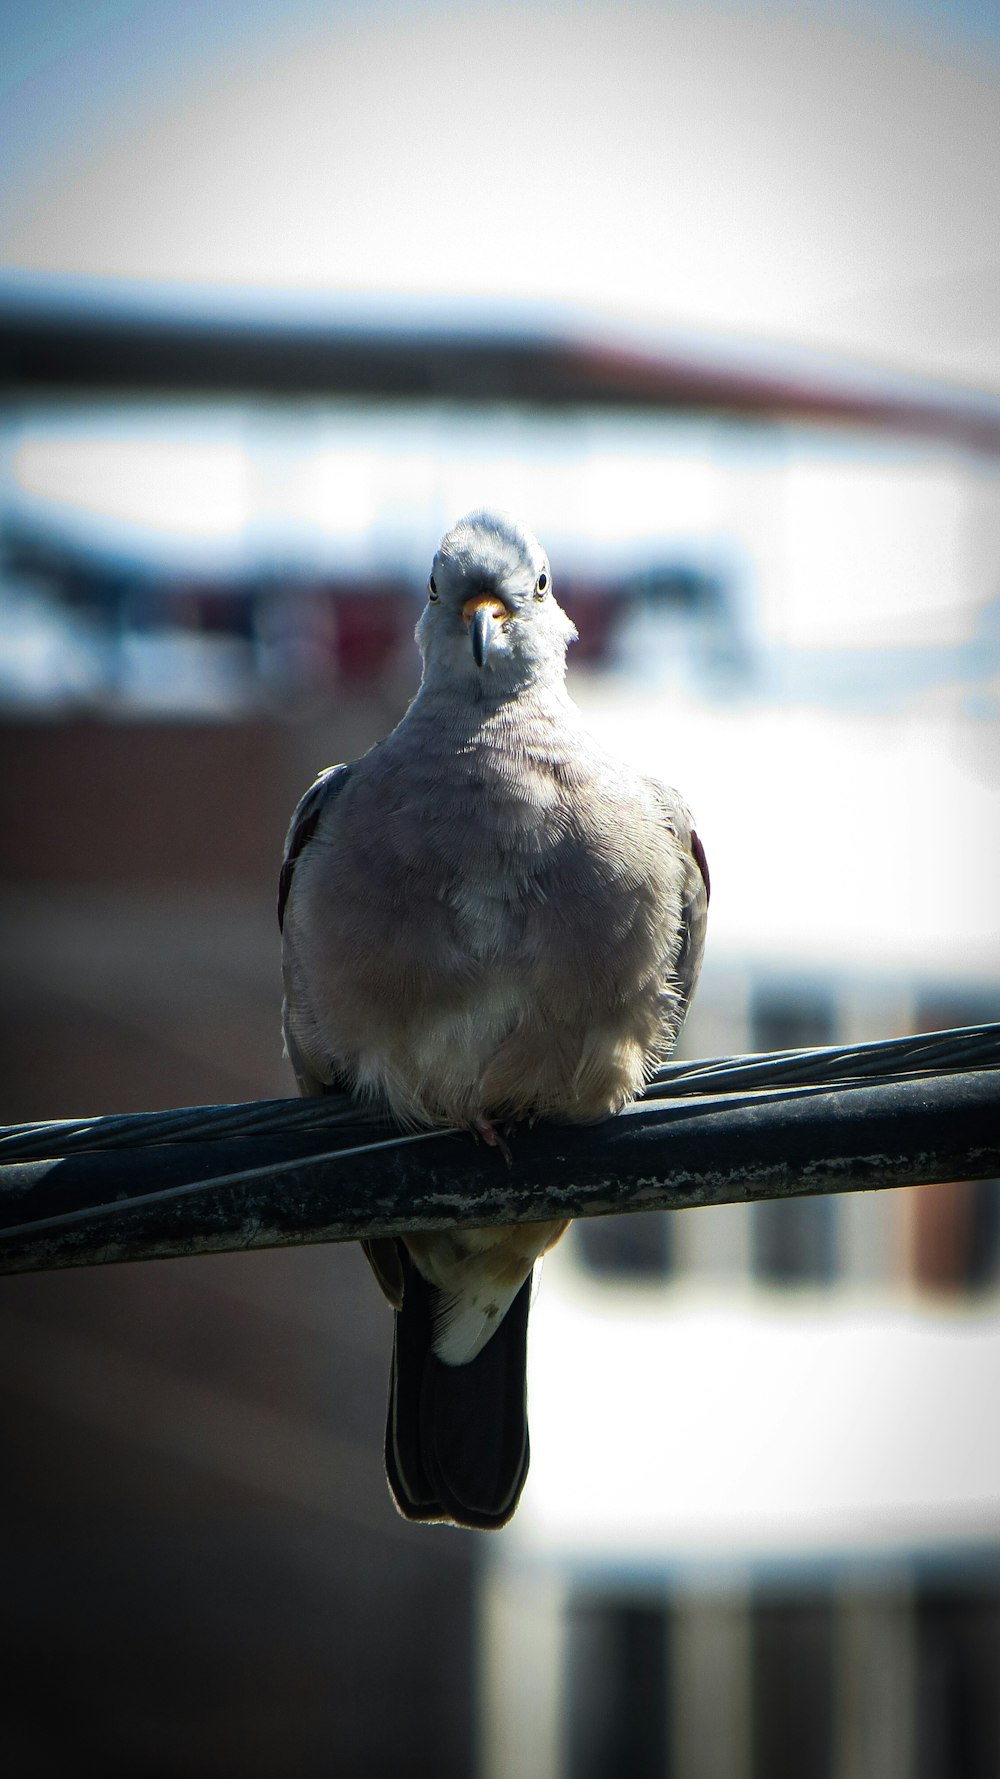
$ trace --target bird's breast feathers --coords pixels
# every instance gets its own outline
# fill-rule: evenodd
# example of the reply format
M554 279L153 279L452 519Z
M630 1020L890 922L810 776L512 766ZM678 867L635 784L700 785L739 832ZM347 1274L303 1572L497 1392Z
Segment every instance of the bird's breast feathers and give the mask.
M681 1012L670 981L680 942L684 869L679 845L642 780L605 782L598 761L589 763L589 786L581 799L579 758L570 796L559 757L509 764L494 754L466 750L441 759L411 748L404 766L378 757L337 796L297 864L285 939L290 1036L320 1080L346 1076L356 1090L387 1102L396 1115L418 1122L468 1122L480 1115L598 1117L624 1104L675 1036ZM310 959L308 976L295 967L299 954Z

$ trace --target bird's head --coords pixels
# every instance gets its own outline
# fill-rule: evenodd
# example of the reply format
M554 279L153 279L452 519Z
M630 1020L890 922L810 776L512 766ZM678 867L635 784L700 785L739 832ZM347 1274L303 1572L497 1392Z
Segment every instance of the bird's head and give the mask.
M537 681L560 681L565 671L565 650L577 632L552 595L550 566L545 552L530 532L507 513L485 508L467 515L448 530L435 555L428 584L428 601L415 632L425 661L425 680L462 682L500 696Z

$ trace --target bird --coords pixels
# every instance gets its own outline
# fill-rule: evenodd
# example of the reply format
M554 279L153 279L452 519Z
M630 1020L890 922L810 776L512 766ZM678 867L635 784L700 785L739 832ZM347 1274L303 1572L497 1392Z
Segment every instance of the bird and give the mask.
M591 1124L629 1104L675 1045L700 972L710 888L707 860L687 807L675 791L608 753L590 734L566 686L566 650L578 633L554 597L549 558L531 531L503 509L481 508L455 522L435 552L416 636L424 664L419 689L398 726L359 759L324 769L299 802L289 828L279 883L285 1049L303 1096L342 1091L408 1129L457 1127L492 1145L509 1163L519 1124L544 1119ZM363 1249L395 1317L384 1450L389 1490L403 1518L490 1531L508 1524L529 1472L525 1347L533 1268L567 1226L551 1221L370 1239Z

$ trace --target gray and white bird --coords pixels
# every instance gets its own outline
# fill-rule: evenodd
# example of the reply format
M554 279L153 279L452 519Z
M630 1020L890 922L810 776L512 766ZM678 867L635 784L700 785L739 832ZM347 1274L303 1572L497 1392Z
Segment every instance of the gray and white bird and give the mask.
M292 816L281 876L285 1044L302 1094L343 1088L408 1126L461 1126L504 1148L503 1130L534 1117L587 1122L615 1113L632 1099L675 1043L699 974L709 893L706 857L679 795L613 758L590 737L565 685L566 650L576 631L553 597L549 559L532 534L505 513L482 509L457 522L437 549L416 636L423 655L422 686L396 730L357 761L321 772ZM534 1261L560 1237L566 1224L551 1222L371 1240L365 1252L396 1315L385 1452L391 1493L404 1517L492 1529L508 1522L529 1469L524 1363L530 1283Z

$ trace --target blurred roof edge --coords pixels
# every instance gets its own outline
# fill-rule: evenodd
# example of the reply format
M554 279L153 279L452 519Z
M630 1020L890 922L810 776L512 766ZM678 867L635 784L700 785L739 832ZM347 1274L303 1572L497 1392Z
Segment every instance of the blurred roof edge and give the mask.
M327 395L405 400L504 401L550 407L597 406L713 412L749 419L784 419L853 425L939 438L991 453L1000 452L1000 394L940 382L796 346L676 329L653 329L569 305L444 297L349 293L42 276L7 268L0 273L0 392L41 395L76 393Z

